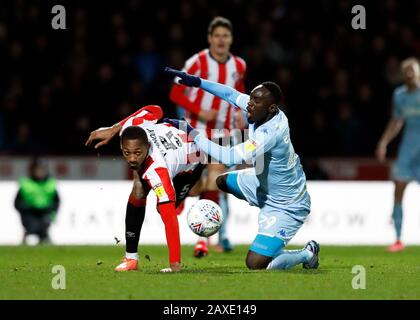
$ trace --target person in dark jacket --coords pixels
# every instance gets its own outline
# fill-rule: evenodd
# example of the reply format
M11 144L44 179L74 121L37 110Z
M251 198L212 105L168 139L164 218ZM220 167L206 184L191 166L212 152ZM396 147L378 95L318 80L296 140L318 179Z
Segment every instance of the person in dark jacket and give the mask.
M56 180L49 175L47 164L42 160L37 158L32 160L29 166L29 176L20 178L19 181L19 189L15 199L15 207L21 216L22 224L24 228L23 244L27 244L27 237L30 235L37 235L39 238L39 243L50 243L48 232L51 222L55 220L60 201L58 193Z

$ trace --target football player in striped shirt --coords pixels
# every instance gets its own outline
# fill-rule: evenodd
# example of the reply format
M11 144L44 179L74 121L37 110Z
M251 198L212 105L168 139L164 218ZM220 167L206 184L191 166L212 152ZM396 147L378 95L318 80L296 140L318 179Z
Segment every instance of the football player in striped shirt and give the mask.
M231 53L230 49L233 40L232 33L232 23L224 17L215 17L210 23L208 29L208 38L209 48L199 52L187 60L184 67L184 71L200 77L233 87L240 92L244 92L244 77L246 65L243 59ZM229 103L198 88L188 88L176 83L172 88L170 95L171 100L177 105L183 108L186 120L194 127L205 131L208 137L219 144L221 138L228 136L235 125L235 116L240 122L242 115L241 111L236 112L234 107ZM227 216L228 210L226 194L219 191L216 184L216 177L227 170L223 164L209 162L207 178L202 180L202 187L203 191L200 196L203 199L208 199L218 202ZM226 230L226 220L219 233L219 250L230 251L232 247L227 237ZM194 256L201 257L208 254L208 238L200 238L194 250Z
M199 151L193 141L188 141L186 132L182 131L169 122L156 123L162 116L162 111L160 107L151 105L145 107L110 128L101 128L92 132L86 142L87 146L91 145L94 140L100 140L95 144L95 148L105 145L116 135L120 133L120 142L123 155L133 172L133 187L127 203L125 224L126 252L122 263L116 267L116 271L138 270L138 248L140 233L145 216L146 198L149 191L153 190L157 197L157 209L160 214L164 224L169 254L170 267L160 270L164 272L180 271L181 267L180 237L176 209L187 196L192 187L199 181L204 167L200 162Z

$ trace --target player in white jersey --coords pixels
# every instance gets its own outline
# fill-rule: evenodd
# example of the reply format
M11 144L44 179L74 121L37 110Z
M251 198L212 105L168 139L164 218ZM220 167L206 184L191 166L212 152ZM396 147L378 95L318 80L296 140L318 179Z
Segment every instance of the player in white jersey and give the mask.
M201 51L189 58L185 63L184 70L188 73L196 75L202 78L231 86L244 93L244 76L247 65L243 59L231 53L230 49L233 39L231 22L223 17L215 17L209 24L207 39L210 47ZM242 120L242 112L235 112L234 106L199 88L190 88L176 83L171 89L170 98L176 105L184 111L186 120L191 123L193 127L203 130L209 138L219 143L221 139L235 127L235 115L237 120ZM201 191L200 198L212 200L219 204L225 211L225 221L219 232L219 244L216 248L220 251L230 251L232 247L227 237L226 226L228 219L228 208L226 198L226 194L219 191L216 184L216 177L225 171L225 165L209 161L207 168L207 176L201 182ZM208 242L206 238L200 238L194 250L194 256L201 257L208 255ZM240 128L240 121L237 121ZM181 119L184 115L179 115Z
M121 271L138 270L138 246L140 233L144 219L147 193L152 189L157 197L157 209L165 225L165 230L169 252L170 268L163 269L164 272L179 271L181 259L179 230L176 209L186 197L193 186L200 178L204 165L200 163L200 153L194 142L187 139L187 133L176 128L170 123L164 121L157 123L163 115L159 106L147 106L112 127L99 129L92 132L85 145L89 145L95 140L100 140L95 146L95 149L109 142L115 135L120 134L121 149L124 157L133 171L133 188L128 201L126 215L126 252L123 262L114 270Z
M387 248L389 252L396 252L404 250L404 245L401 241L401 235L403 216L402 202L405 190L408 184L412 181L416 181L420 182L420 68L419 61L415 58L408 58L402 62L401 67L404 77L405 84L396 88L393 95L393 114L376 148L376 155L379 161L385 161L387 145L398 135L405 123L404 135L399 150L397 159L393 167L392 176L395 188L394 193L394 203L392 217L394 224L396 235L396 242Z
M261 209L259 215L259 231L247 255L246 263L249 269L288 269L302 262L304 268L317 268L319 264L318 260L319 246L315 241L309 241L303 250L284 250L285 246L301 227L310 211L310 197L306 189L306 179L298 156L294 151L290 138L288 122L286 115L280 109L282 93L278 85L272 82L265 82L253 89L250 95L242 94L232 88L196 77L186 73L167 68L167 73L180 78L180 82L189 86L199 87L231 103L246 112L249 125L249 139L243 143L231 148L220 146L210 141L203 134L198 134L193 138L199 148L224 164L229 165L245 162L251 163L253 168L231 172L217 177L217 184L220 189L236 196Z

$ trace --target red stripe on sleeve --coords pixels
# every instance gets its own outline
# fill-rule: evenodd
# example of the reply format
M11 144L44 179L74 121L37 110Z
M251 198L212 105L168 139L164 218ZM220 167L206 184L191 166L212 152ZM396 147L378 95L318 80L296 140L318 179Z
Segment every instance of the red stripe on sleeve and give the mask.
M170 100L177 105L182 107L190 112L194 114L198 114L200 111L200 106L195 104L194 102L191 102L185 94L185 92L186 86L182 85L178 85L174 84L170 92Z
M138 118L134 118L132 122L132 125L135 126L141 125L144 121L144 119L140 117Z
M197 115L200 111L200 106L195 104L195 103L190 101L189 99L185 94L186 86L179 84L174 84L171 89L170 94L170 100L177 105L182 107L187 110ZM198 71L199 67L199 60L197 59L186 72L190 74L194 74Z
M163 112L160 106L154 105L149 105L140 109L134 113L127 117L119 123L122 127L130 118L132 118L136 116L143 111L147 111L148 113L143 116L138 118L139 119L143 119L151 121L154 120L158 120L163 117ZM140 122L137 124L140 124L144 121L137 120L135 121ZM134 124L134 120L132 125L137 125L135 124Z
M189 69L186 69L186 72L190 74L194 74L193 75L199 70L199 61L197 58L194 63L191 65Z
M172 185L170 176L167 169L162 167L160 167L155 169L155 170L158 175L160 179L164 189L170 201L176 201L176 196L175 191Z
M147 110L149 113L144 116L144 119L149 120L158 120L162 118L163 116L163 112L160 106L156 105L150 105L143 107L143 110Z
M181 262L181 250L179 229L179 225L177 217L176 212L175 202L167 202L156 205L165 226L165 231L167 243L169 254L169 262L172 263Z

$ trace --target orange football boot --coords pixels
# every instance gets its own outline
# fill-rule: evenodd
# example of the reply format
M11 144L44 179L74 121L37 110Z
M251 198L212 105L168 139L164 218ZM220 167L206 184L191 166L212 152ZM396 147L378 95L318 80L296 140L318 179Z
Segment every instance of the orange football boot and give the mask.
M138 270L138 260L136 259L132 259L124 258L122 261L122 263L118 265L115 269L115 271L127 271Z
M405 248L404 244L400 241L399 240L397 241L386 249L388 250L386 251L391 252L399 252L404 250Z

